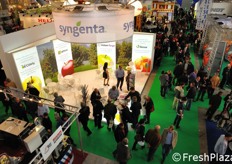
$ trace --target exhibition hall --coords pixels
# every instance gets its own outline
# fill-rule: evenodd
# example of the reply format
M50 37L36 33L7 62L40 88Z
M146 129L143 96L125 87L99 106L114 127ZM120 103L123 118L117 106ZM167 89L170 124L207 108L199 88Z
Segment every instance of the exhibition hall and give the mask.
M232 0L155 0L141 1L137 0L119 1L59 0L55 1L45 0L2 0L0 4L0 100L0 163L25 164L43 163L76 164L129 163L133 164L148 163L224 163L231 162L232 150L232 68Z

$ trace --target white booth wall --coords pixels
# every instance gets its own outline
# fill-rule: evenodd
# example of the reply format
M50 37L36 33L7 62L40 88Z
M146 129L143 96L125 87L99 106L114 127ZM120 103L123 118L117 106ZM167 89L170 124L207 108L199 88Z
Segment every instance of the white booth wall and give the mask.
M13 56L6 53L15 50L19 48L21 49L30 47L47 42L56 38L55 34L54 23L47 23L49 24L45 24L31 28L16 32L1 36L0 37L0 57L2 62L3 68L7 77L14 81L19 88L22 89L21 83L20 80L16 66L14 62Z

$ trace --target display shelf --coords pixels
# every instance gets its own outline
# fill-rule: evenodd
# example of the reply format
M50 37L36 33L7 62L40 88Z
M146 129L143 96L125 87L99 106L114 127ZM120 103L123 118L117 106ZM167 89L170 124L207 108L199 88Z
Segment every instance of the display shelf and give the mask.
M152 12L153 10L152 14L155 12L165 12L169 13L167 12L172 12L172 13L174 12L174 8L175 4L174 2L165 2L153 1L152 4Z

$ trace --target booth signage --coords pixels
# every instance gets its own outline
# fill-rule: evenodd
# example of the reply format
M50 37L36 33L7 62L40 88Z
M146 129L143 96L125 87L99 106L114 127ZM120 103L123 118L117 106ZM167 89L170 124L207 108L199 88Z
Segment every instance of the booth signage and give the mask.
M62 140L64 137L63 132L61 126L52 134L52 136L40 147L40 151L44 160L46 160L50 155L53 151L58 145Z
M28 28L42 24L46 23L50 23L53 22L53 19L51 15L29 15L19 14L19 16L20 20L23 25L24 28Z
M205 27L206 18L207 16L210 12L212 6L212 2L214 1L210 0L200 0L199 3L196 4L200 6L197 6L197 20L196 29L199 30L203 30Z
M89 12L74 13L66 12L53 12L53 16L54 20L56 34L57 38L63 41L81 43L91 43L106 42L120 40L127 38L133 35L134 27L134 10L128 9L122 9L117 11L96 11L96 10Z
M228 15L232 14L232 4L230 3L213 3L210 13L211 14L224 14Z

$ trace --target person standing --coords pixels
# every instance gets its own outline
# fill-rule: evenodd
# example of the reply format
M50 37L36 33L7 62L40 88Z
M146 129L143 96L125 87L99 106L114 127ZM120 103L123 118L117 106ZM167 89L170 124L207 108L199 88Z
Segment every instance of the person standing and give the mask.
M219 86L221 89L224 89L224 85L228 82L229 82L229 81L231 78L231 65L229 64L228 63L227 68L226 66L223 70L222 76L222 80Z
M105 62L103 68L103 74L104 82L104 86L109 86L109 75L108 66L108 62Z
M184 109L185 107L184 106L187 99L185 98L187 97L182 97L178 102L177 107L177 111L175 119L173 125L175 125L177 129L180 128L179 123L180 125L180 121L183 119L184 113Z
M7 78L6 79L4 82L5 87L12 88L17 88L16 83L15 85L15 81L14 83L11 79Z
M38 104L37 109L37 113L38 117L43 117L44 113L48 113L48 115L50 111L48 105L46 105L41 102L39 103Z
M178 134L177 131L174 130L174 126L172 124L169 128L165 128L163 131L161 139L162 149L162 157L161 164L163 164L166 158L172 149L174 149L177 143L178 138Z
M220 84L220 80L219 73L217 72L213 75L215 76L212 76L211 80L210 78L211 86L209 89L208 93L208 97L211 98L215 90L219 85Z
M96 103L95 103L97 98L101 98L101 95L98 89L96 87L91 94L90 99L92 106L94 107Z
M115 156L117 160L119 163L120 164L126 164L129 159L131 159L132 156L131 155L130 148L129 150L128 143L128 139L126 138L125 137L122 141L117 144L116 152L116 156Z
M17 114L18 119L23 120L27 122L29 122L26 112L25 106L24 105L21 100L17 97L16 96L13 102L12 107L13 109L12 110L16 111L16 116Z
M140 113L140 109L142 108L141 103L137 101L137 97L135 96L132 97L133 103L131 105L130 109L132 112L132 128L135 128L138 122L138 120Z
M114 136L117 143L121 142L127 135L126 130L125 132L124 124L122 123L120 123L116 128L114 132Z
M196 101L198 101L200 99L202 101L204 101L204 96L207 90L209 83L209 81L207 76L203 76L205 77L200 81L200 87L199 85L200 89L198 93Z
M113 104L111 99L108 99L108 101L106 105L105 104L104 113L104 118L106 119L107 123L107 127L108 131L111 131L111 127L112 128L114 132L115 128L114 123L115 116L117 112L117 109L115 105ZM112 126L110 124L111 122Z
M196 89L195 84L196 83L192 82L190 83L190 87L188 91L186 96L187 100L186 106L186 110L190 110L191 106L192 103L194 99L196 94Z
M220 90L217 94L212 96L209 102L209 106L210 105L206 113L207 119L208 120L210 121L212 118L214 114L220 105L221 103L222 97L222 93Z
M167 91L167 89L169 82L169 78L166 72L164 71L163 70L159 78L161 87L160 93L163 98L165 98L165 95Z
M139 141L140 141L144 142L145 130L145 125L144 127L145 123L145 119L140 119L139 123L136 125L135 130L136 134L134 138L134 140L135 140L133 145L132 150L137 150L136 146ZM144 148L144 146L141 147Z
M119 66L115 73L117 80L117 89L120 85L120 89L122 92L122 88L124 80L124 74L125 74L123 69L121 65L119 65Z
M93 115L94 119L95 127L99 127L97 128L100 129L104 127L101 125L102 117L102 111L104 108L104 107L101 101L100 102L100 97L97 97L95 103L94 107L93 108Z
M132 123L132 114L129 109L127 105L127 102L124 102L121 104L122 108L120 112L121 119L123 124L124 124L124 127L127 134L128 132L128 123Z
M153 157L156 151L159 146L161 141L160 130L160 126L158 125L156 125L154 129L149 129L147 132L145 136L145 142L148 144L149 150L148 154L147 159L148 162L154 159L153 158Z
M118 99L119 93L118 88L117 90L116 86L112 86L111 90L110 88L108 92L108 97L113 100L116 101Z
M90 112L89 106L85 106L87 105L83 102L81 102L81 108L79 112L81 114L78 116L78 120L82 123L83 129L87 132L87 136L90 136L92 133L90 129L88 127L88 123Z
M145 114L146 122L144 123L149 124L150 124L150 116L151 112L155 111L154 110L154 104L152 99L150 98L152 97L146 96L145 97L145 103L142 105L145 107L145 111L146 115Z
M172 104L172 108L175 109L176 109L177 104L178 102L181 98L182 97L184 96L184 89L183 89L185 84L183 83L179 84L181 85L175 87L174 89L175 93L174 99Z
M124 100L128 100L127 99L129 96L132 102L133 101L132 98L134 96L138 97L137 98L137 101L140 102L141 102L141 97L139 92L134 89L136 88L132 87L131 86L130 91L126 96L124 99Z
M56 92L53 94L55 98L54 99L55 111L60 114L61 111L63 115L64 114L65 114L64 104L63 104L65 100L60 94L59 96L57 92Z
M42 124L45 128L48 133L51 134L52 134L52 123L49 117L48 113L44 113L42 119Z
M214 148L215 153L218 153L220 155L225 155L226 151L228 147L228 142L232 140L232 138L231 134L222 134L218 139L214 147Z
M129 91L131 87L134 87L135 85L135 74L132 74L131 70L129 70L128 69L126 78L127 90Z

